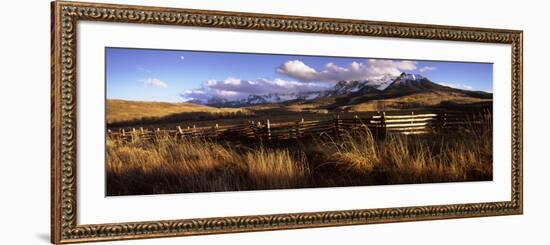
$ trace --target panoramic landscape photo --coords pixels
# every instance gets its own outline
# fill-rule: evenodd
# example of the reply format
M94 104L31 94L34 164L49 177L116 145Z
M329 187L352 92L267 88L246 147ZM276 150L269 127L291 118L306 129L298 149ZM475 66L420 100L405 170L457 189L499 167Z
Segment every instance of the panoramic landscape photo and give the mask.
M493 177L493 64L487 63L298 55L123 48L107 47L105 51L106 115L106 196L309 188L480 181L492 181Z

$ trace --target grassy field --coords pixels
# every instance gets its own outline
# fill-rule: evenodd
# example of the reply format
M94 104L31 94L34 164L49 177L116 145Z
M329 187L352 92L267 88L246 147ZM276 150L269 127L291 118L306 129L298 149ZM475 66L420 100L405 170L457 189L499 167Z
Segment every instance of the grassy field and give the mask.
M175 140L167 138L158 138L153 141L145 141L130 143L107 139L107 192L108 196L172 193L229 191L351 186L472 181L481 181L492 180L492 123L488 119L484 127L472 126L456 134L412 136L391 136L384 140L375 140L368 129L347 132L338 137L325 135L305 140L282 144L263 144L239 142L212 141L204 139L189 139Z
M132 101L108 99L106 103L107 117L107 122L108 124L132 121L138 121L156 118L168 117L179 114L210 114L214 115L219 114L234 114L239 113L246 114L248 110L237 108L219 108L189 103L178 103L156 102Z

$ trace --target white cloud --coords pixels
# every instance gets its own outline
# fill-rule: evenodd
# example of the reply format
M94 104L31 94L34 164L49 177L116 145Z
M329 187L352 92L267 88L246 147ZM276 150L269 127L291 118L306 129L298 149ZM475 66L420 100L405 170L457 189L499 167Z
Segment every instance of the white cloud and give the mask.
M438 82L437 83L444 86L460 89L467 90L474 90L474 88L472 86L458 83L439 82Z
M288 61L281 65L277 70L277 72L281 73L300 80L305 81L317 80L317 76L318 72L314 69L308 66L301 61L297 60L291 60L293 61Z
M381 76L385 74L398 75L405 71L417 70L417 61L404 61L384 60L368 59L366 63L360 62L353 62L344 68L333 63L327 63L322 71L318 71L299 60L288 61L277 68L277 72L286 76L297 79L301 81L308 82L312 81L319 82L347 80L364 80Z
M419 72L423 73L424 72L436 70L437 68L433 66L425 66L421 68L420 67Z
M370 77L375 77L386 74L396 75L400 75L403 71L412 71L417 69L417 61L408 61L406 60L404 61L384 60L368 59Z
M211 98L216 97L222 98L230 101L245 98L252 94L285 93L291 93L311 91L319 91L327 89L332 84L326 83L301 82L295 81L291 81L280 79L267 79L243 80L236 78L230 77L223 80L211 80L205 81L199 89L192 90L188 90L180 95L185 99L195 99L205 101Z
M155 86L163 88L167 88L168 87L167 83L164 82L156 78L146 78L148 79L143 79L139 81L141 83L146 85Z

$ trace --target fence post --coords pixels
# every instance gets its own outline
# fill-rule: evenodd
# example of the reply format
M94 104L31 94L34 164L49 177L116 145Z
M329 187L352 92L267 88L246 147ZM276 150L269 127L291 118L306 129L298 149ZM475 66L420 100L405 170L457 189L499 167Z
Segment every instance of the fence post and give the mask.
M131 138L132 142L133 142L137 141L137 137L136 130L135 128L132 128L132 137L131 135L132 140Z
M216 122L214 130L214 137L217 138L218 138L219 134L218 132L219 126Z
M291 138L293 138L297 139L301 137L300 132L301 125L304 123L304 119L302 117L301 120L296 121L293 129L293 133L291 134Z
M257 121L254 126L254 132L255 136L258 140L262 141L264 136L263 133L264 133L262 128L261 123L260 121Z
M183 130L182 129L179 125L177 126L178 132L181 138L183 139ZM176 140L178 137L177 136L178 134L176 134Z
M411 111L411 120L409 132L410 133L412 134L413 132L413 125L415 121L414 115L414 111Z
M448 125L448 115L446 112L444 115L444 128L447 129Z
M270 125L270 121L268 118L266 121L266 126L267 140L271 140L271 134Z
M299 127L300 121L296 121L294 127L293 126L293 131L290 138L293 138L298 139L299 129Z
M442 132L446 130L447 118L447 114L446 112L441 114L440 129Z
M161 136L160 128L156 128L156 130L154 132L154 138L155 140L159 140Z
M304 126L304 122L305 122L304 118L301 118L301 121L298 128L298 135L301 139L304 135L302 134L304 134L303 130L305 130Z
M386 121L386 114L384 110L381 115L381 137L382 139L386 139L387 134Z
M258 133L258 129L257 125L256 127L257 123L258 122L252 121L251 126L250 126L253 132L254 136L254 137L256 140L260 140L260 137Z

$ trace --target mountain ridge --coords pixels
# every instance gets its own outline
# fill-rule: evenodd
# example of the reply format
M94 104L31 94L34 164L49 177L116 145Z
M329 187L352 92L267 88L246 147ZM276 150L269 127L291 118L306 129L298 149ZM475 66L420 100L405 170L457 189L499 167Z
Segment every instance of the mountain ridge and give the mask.
M351 103L373 99L382 99L419 93L434 92L457 93L469 97L484 99L492 98L492 93L480 91L465 90L442 85L431 81L427 77L417 74L402 73L398 76L386 74L379 77L365 80L352 80L348 81L344 80L337 82L332 88L322 91L315 91L286 93L251 94L246 98L231 101L220 97L214 97L201 104L216 107L238 107L277 103L304 102L328 99L335 99L341 103Z

